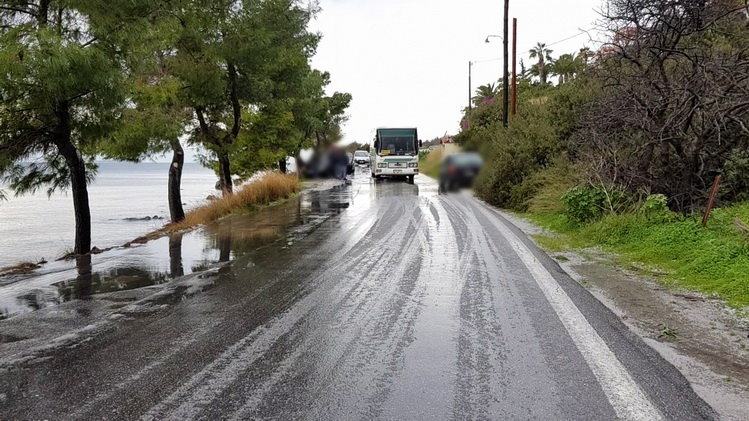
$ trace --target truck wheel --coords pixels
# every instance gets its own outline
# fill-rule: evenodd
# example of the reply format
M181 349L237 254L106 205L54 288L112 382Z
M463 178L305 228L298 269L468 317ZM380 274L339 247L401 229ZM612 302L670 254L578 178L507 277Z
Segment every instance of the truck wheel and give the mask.
M407 181L410 184L414 184L414 182L415 176L413 175L409 175Z

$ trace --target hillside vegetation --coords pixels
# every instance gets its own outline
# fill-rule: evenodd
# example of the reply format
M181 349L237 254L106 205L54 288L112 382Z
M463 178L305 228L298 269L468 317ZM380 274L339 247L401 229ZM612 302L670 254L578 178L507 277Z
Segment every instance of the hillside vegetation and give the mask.
M735 306L749 306L749 239L746 226L749 216L749 146L749 36L749 23L743 1L676 2L612 0L603 21L609 32L609 42L596 52L583 48L573 54L562 54L555 60L546 44L540 43L529 54L538 61L519 78L518 111L507 128L502 126L501 91L492 85L479 87L472 110L465 114L457 140L465 149L481 151L487 163L476 185L476 194L491 204L519 212L562 235L540 239L545 246L559 249L596 246L618 253L623 261L660 272L664 281L722 297ZM700 223L715 176L722 175L718 206L706 228Z

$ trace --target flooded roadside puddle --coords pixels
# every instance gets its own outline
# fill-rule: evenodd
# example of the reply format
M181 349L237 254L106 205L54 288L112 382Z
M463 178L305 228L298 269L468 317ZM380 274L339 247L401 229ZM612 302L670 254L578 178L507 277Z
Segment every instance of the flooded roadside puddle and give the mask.
M363 180L353 185L340 185L327 190L305 190L298 197L278 205L260 209L251 213L233 215L194 231L163 237L141 245L117 248L101 254L81 257L75 261L52 262L33 274L0 278L0 320L74 300L88 300L97 295L143 288L166 283L191 273L200 272L266 246L280 242L282 246L287 246L306 236L324 221L350 207Z

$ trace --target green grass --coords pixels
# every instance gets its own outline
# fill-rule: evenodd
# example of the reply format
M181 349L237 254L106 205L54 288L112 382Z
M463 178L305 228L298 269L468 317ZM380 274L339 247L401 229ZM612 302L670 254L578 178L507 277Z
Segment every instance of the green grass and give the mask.
M638 267L646 266L663 275L658 278L668 284L697 291L722 298L731 306L741 308L749 305L749 236L736 227L736 218L749 222L749 202L715 210L707 228L703 228L698 217L674 217L664 221L650 220L642 215L632 213L606 216L597 222L581 225L573 224L562 214L525 214L531 221L558 234L554 237L542 236L537 238L541 246L553 251L558 251L598 246L607 251L615 253L623 263Z

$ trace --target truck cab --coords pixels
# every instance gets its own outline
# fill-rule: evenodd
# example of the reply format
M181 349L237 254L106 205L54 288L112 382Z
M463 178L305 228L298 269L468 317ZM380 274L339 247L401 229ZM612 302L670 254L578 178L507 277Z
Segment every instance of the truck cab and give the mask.
M421 143L418 139L418 133L416 128L381 128L377 130L373 148L371 152L371 173L373 178L378 179L383 177L402 178L407 179L409 183L413 183L415 175L419 173L419 149Z

